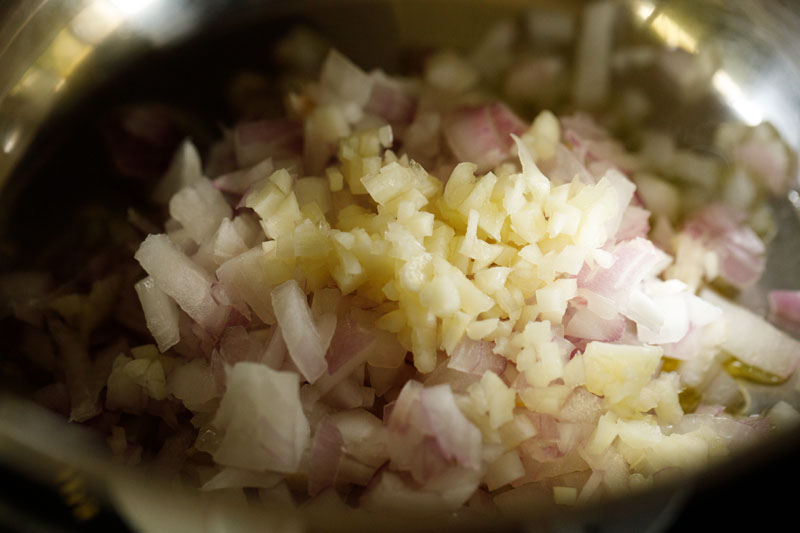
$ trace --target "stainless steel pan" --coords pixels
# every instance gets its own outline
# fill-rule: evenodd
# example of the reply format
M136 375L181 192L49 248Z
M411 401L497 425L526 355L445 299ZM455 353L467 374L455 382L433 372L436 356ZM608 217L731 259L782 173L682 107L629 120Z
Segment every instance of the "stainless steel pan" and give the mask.
M59 240L61 222L81 201L102 199L110 208L122 210L137 199L136 191L110 178L97 135L105 116L125 103L147 100L175 101L198 117L195 132L211 131L215 121L230 115L223 82L238 68L269 69L264 50L295 21L310 24L363 66L402 69L410 51L468 44L494 21L536 5L577 12L586 3L577 1L473 0L321 0L315 1L235 0L7 0L0 5L0 233L15 240L38 261L51 261L53 270L64 267L68 260L35 255L41 239ZM411 516L366 522L354 516L335 517L322 513L243 509L231 504L206 505L187 494L107 463L90 438L18 399L6 378L0 408L0 462L21 484L31 483L31 492L4 493L0 506L0 522L58 528L69 522L80 530L111 524L143 531L252 530L270 528L337 530L411 529L608 530L662 531L671 527L740 525L752 517L755 524L773 524L772 518L793 514L777 485L799 475L800 434L779 435L750 454L735 457L699 475L627 498L569 512L533 511L503 520L432 523ZM727 115L749 122L771 121L794 149L800 148L800 57L797 30L800 26L800 4L782 0L632 0L620 3L627 16L616 37L621 43L650 38L694 52L715 50L720 66L714 78L715 104L676 104L663 87L649 87L655 102L670 102L652 117L686 144L703 147L715 123ZM780 228L770 250L767 273L757 288L743 296L751 307L763 311L765 291L771 288L800 288L800 229L796 208L800 196L795 192L774 200ZM67 509L64 520L33 520L50 496ZM103 511L93 515L109 522L80 519L81 501ZM65 487L82 487L85 500L75 499ZM0 249L0 267L7 253Z

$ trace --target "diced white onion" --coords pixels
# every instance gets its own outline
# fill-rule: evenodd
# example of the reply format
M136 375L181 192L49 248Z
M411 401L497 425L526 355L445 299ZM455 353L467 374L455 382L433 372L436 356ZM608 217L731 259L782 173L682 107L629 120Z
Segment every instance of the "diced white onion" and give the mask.
M177 305L170 297L157 287L152 277L149 276L136 283L135 288L144 312L147 326L157 343L159 349L162 353L178 343L180 339L179 322L180 312Z
M303 452L309 443L310 429L300 402L298 376L294 373L275 371L264 365L248 362L241 362L233 366L228 378L227 389L214 418L213 425L224 432L218 449L214 453L214 458L219 464L256 471L294 472L298 469Z
M327 346L323 345L323 340L311 314L311 310L304 292L299 286L296 281L292 279L274 288L271 293L272 305L290 356L300 372L307 381L313 383L325 373L328 367L325 357Z
M161 290L168 295L191 317L214 335L220 334L230 311L227 307L218 305L210 292L215 279L193 262L165 235L149 235L142 243L136 253L135 257Z

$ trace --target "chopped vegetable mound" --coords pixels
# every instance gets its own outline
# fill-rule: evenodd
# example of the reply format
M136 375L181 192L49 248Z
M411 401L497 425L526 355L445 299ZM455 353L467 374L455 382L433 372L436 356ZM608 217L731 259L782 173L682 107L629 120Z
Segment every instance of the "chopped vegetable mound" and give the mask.
M748 383L794 384L800 343L727 297L754 284L762 273L770 219L763 198L784 188L792 161L773 129L725 124L716 139L728 162L681 147L663 133L645 130L632 150L589 114L558 114L541 108L554 101L547 85L563 89L565 62L514 50L516 26L506 24L468 56L445 50L430 57L420 75L405 77L364 70L334 49L321 56L319 73L286 95L286 117L238 121L202 158L189 138L182 142L156 191L168 217L138 246L136 290L153 343L141 346L118 345L103 358L88 355L86 340L114 286L50 300L46 324L63 359L66 388L46 392L69 396L71 418L83 422L102 412L160 416L174 431L154 456L165 470L206 490L256 488L264 501L324 499L371 510L452 511L466 505L508 509L539 493L557 505L575 505L648 487L679 472L692 473L798 418L796 403L787 398L772 411L753 408ZM576 76L575 98L592 108L611 98L610 69L625 58L599 26L577 39L594 38L604 60ZM143 439L115 424L110 442L117 456L141 461ZM780 294L782 315L792 315L791 294ZM589 61L593 46L582 41L578 62ZM499 55L508 59L502 72L493 67ZM551 25L572 32L572 22ZM29 317L18 299L18 316ZM604 21L614 14L598 7Z

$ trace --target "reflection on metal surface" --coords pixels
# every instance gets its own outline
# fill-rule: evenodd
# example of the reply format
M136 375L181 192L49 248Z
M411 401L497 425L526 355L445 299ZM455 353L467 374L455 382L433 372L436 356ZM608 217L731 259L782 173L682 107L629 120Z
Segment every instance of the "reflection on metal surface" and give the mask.
M16 127L11 127L6 133L3 138L2 143L3 152L7 153L11 153L14 149L20 137L20 130Z
M84 62L99 44L110 35L122 24L126 17L134 14L151 4L154 0L94 0L83 8L58 31L52 41L22 76L18 83L11 89L11 94L18 95L30 90L36 92L36 73L42 71L58 77L59 81L56 85L56 90L60 89L64 83L80 64Z
M112 33L124 20L123 11L118 8L113 1L107 0L96 0L84 8L81 12L77 14L69 25L72 31L77 38L94 45L98 45Z
M646 21L655 11L656 7L651 1L647 0L634 0L633 5L633 11L641 20Z
M37 65L33 65L23 74L18 82L10 91L10 95L33 105L38 103L40 105L46 103L49 99L49 95L58 89L63 82L63 78L56 73L48 69L42 68Z
M632 9L636 16L646 23L665 45L674 48L679 48L691 53L697 53L698 49L698 42L696 37L685 27L668 14L663 12L656 12L656 6L651 0L633 0Z
M75 11L65 11L62 18L54 16L58 23L44 29L51 32L51 39L39 54L31 59L19 76L5 91L0 86L0 95L7 94L6 98L0 98L0 137L2 144L0 155L0 186L14 167L38 128L52 109L69 79L82 64L90 57L97 47L125 22L126 17L133 16L155 0L94 0L75 4ZM20 59L12 54L11 60L4 58L2 68L9 68Z
M667 46L674 48L679 48L696 55L700 53L698 39L695 35L671 16L662 12L657 13L655 4L649 0L633 0L633 12L646 23ZM761 107L753 94L745 94L741 87L725 69L719 68L714 73L711 79L713 89L718 93L721 98L740 119L749 125L756 125L764 121L764 114Z
M155 2L155 0L100 0L103 2L112 5L121 11L123 14L128 16L136 14L142 11Z
M83 61L87 58L94 48L94 46L81 41L74 36L69 28L65 26L56 36L51 44L33 66L41 68L58 76L60 80L55 90L60 90L66 80Z
M731 77L726 70L719 69L714 74L712 78L712 85L728 105L739 117L743 121L749 125L754 126L762 122L764 119L763 113L758 103L752 100L745 95L741 88Z
M691 53L697 53L698 40L683 26L678 23L674 18L664 13L659 13L653 17L649 24L654 31L656 32L666 45L675 48L680 48Z

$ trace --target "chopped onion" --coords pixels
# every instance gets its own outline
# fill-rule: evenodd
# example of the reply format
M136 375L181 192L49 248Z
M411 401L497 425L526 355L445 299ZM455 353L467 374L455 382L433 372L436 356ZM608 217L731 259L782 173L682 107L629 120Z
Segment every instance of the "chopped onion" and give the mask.
M445 384L449 385L451 389L454 393L465 393L471 385L480 381L480 375L450 368L447 361L444 361L424 378L424 384L428 387Z
M734 157L750 170L758 175L773 194L783 194L791 184L791 160L789 150L777 137L771 139L753 138L742 143L734 149Z
M275 323L275 316L269 291L264 290L272 286L266 278L265 253L262 246L256 245L248 251L231 258L220 266L215 273L222 283L236 308L242 309L244 305L249 306L262 321L269 324Z
M387 429L381 420L365 409L354 409L337 412L331 415L331 419L342 435L344 452L349 456L354 458L361 463L376 469L388 460L388 438Z
M526 474L518 453L515 449L506 453L489 465L485 480L488 490L492 491L511 483Z
M314 43L306 52L283 49L278 62L290 62L289 118L269 119L262 101L241 101L252 93L267 95L268 80L249 74L237 79L232 92L243 117L210 148L204 174L198 151L188 139L179 147L154 196L170 206L163 235L135 213L129 217L138 234L150 233L134 255L148 277L134 263L120 268L115 254L100 254L73 280L56 289L46 276L24 272L1 277L2 312L27 321L19 343L36 365L64 379L33 393L40 402L110 434L111 451L128 463L150 458L168 474L196 479L204 490L243 500L253 487L264 501L282 501L321 511L344 510L358 499L365 508L436 512L510 507L515 502L575 503L647 486L763 436L772 422L797 418L797 405L777 405L770 416L757 415L780 399L796 400L795 381L787 379L800 363L800 344L759 317L703 288L716 277L739 289L751 286L764 271L764 242L772 221L765 195L783 190L796 164L773 128L729 125L717 131L714 156L679 146L673 136L643 132L641 152L633 154L609 131L639 126L647 99L629 87L609 103L616 3L602 0L585 9L573 66L557 48L573 30L573 16L528 19L538 41L552 35L543 56L531 55L512 20L499 23L465 56L448 49L428 58L423 78L399 78L378 70L367 73L336 51ZM578 105L569 117L543 111L529 124L488 94L504 90L528 110L552 104ZM793 290L770 293L772 317L800 323L800 298ZM613 68L621 80L652 62L657 50L618 51ZM130 347L105 318L112 315L139 335L150 335L156 343ZM129 124L132 135L160 147L164 130L147 139L147 114ZM580 106L608 109L597 123ZM149 416L155 424L139 425L123 413ZM311 63L323 67L317 82L307 82ZM692 84L699 70L673 74ZM574 101L560 101L571 77ZM720 192L727 205L703 205ZM693 414L681 407L693 397L699 395ZM679 183L698 193L679 195ZM214 459L206 465L193 449Z
M232 467L224 467L210 479L203 484L199 489L203 491L208 491L232 488L272 488L282 481L283 477L279 474L267 472L258 472Z
M573 90L573 97L577 105L582 108L592 108L603 104L607 99L610 86L610 59L613 42L615 20L617 15L617 3L610 1L600 1L589 4L583 13L581 19L581 28L577 46L576 69Z
M509 157L512 144L511 133L521 135L526 130L526 126L511 110L501 103L493 103L482 107L472 108L462 108L451 113L445 117L443 124L444 134L450 148L458 160L473 162L478 166L477 172L486 172Z
M577 113L572 115L563 117L560 120L564 138L567 144L571 146L574 153L582 163L590 167L597 178L601 177L605 171L612 167L629 174L639 166L635 158L625 150L622 144L594 121L590 116L584 113ZM603 164L607 168L602 168Z
M238 170L238 165L236 158L232 132L226 128L222 128L222 137L210 146L206 155L205 168L204 175L210 178L216 178L228 173Z
M774 290L769 292L768 298L771 316L784 322L787 322L794 327L800 327L800 291L792 290Z
M415 487L401 476L388 471L381 472L376 480L361 497L359 502L363 508L374 511L409 511L431 513L437 513L456 509L464 504L474 492L480 481L479 475L474 471L462 468L453 468L419 488Z
M677 280L671 280L664 282L654 280L646 283L643 298L649 299L648 306L652 306L656 309L659 320L655 323L644 320L637 320L637 337L643 342L653 344L664 344L678 342L688 334L691 325L689 313L689 299L695 296L690 294L686 285Z
M699 212L687 223L684 232L700 241L717 255L721 277L738 288L746 288L755 283L761 276L765 267L765 245L752 229L742 224L741 217L721 205L711 205Z
M361 380L354 376L348 378L340 381L334 386L322 397L322 401L326 404L338 409L352 409L362 407L371 407L374 401L374 390L368 387L364 387Z
M266 347L262 341L257 338L255 334L250 332L243 326L233 326L227 328L220 341L219 350L222 357L226 362L232 365L240 361L262 362L266 351Z
M513 59L512 49L517 37L517 27L512 19L504 19L491 26L484 36L469 54L469 61L478 69L485 79L494 80L508 68Z
M200 178L176 193L169 201L169 207L170 215L182 225L196 243L200 244L206 241L216 231L223 219L232 217L232 210L222 195L207 178Z
M609 236L617 235L628 207L632 200L636 189L635 185L623 174L614 168L610 168L601 176L610 182L616 194L617 204L617 212L616 216L611 218L607 224L606 231Z
M165 235L149 235L136 252L135 257L155 282L156 286L173 299L184 311L213 335L221 334L230 311L226 306L220 306L213 298L211 289L215 279L193 262Z
M265 169L258 165L267 160L283 159L298 156L302 149L302 125L296 121L288 119L273 119L242 123L237 125L233 133L233 140L237 163L241 167L255 166L250 172L255 172L255 175L248 176L242 181L247 181L262 173Z
M603 398L591 393L582 387L578 387L573 390L565 401L559 414L559 419L566 422L571 422L589 424L595 424L599 418L603 413Z
M338 324L326 356L329 365L328 372L314 385L320 394L324 394L351 375L355 369L363 365L377 348L375 341L378 336L352 316L345 316Z
M163 353L180 341L179 321L180 312L176 303L165 293L157 287L152 277L149 276L136 283L135 288L143 309L148 329L157 343L159 350Z
M597 179L584 165L573 152L567 148L564 144L558 143L555 150L555 156L541 163L542 170L554 184L559 184L568 183L577 177L580 182L588 184L596 183Z
M371 387L379 397L386 397L388 392L397 385L404 383L407 378L411 376L414 372L413 368L405 364L402 364L395 368L384 368L368 365L367 370Z
M366 349L376 339L376 334L357 320L351 313L347 313L336 325L336 329L331 340L326 355L328 367L328 372L331 376L338 371L350 360Z
M612 251L614 262L609 268L596 267L592 268L585 266L578 275L578 286L591 291L598 295L617 299L620 295L639 285L643 280L660 272L668 265L669 258L665 253L659 250L648 240L641 238L637 238L616 244Z
M217 177L212 182L215 188L224 192L239 195L243 195L249 190L251 186L261 180L269 177L275 169L271 158L267 158L262 161L248 168L232 171Z
M375 71L369 74L373 82L370 97L365 107L366 111L374 113L383 118L395 128L401 125L411 124L416 108L416 99L408 88L396 80L388 76L381 71Z
M404 147L409 156L423 164L431 162L438 155L440 148L440 138L441 134L442 118L438 112L424 111L418 108L413 120L405 132L403 137Z
M339 100L352 102L361 107L365 106L369 101L373 88L373 82L372 78L341 53L335 50L330 50L321 69L320 80L321 85Z
M776 328L759 316L744 308L736 305L718 295L710 290L706 289L701 292L702 298L722 310L728 333L720 347L744 363L784 378L790 376L800 363L800 343Z
M423 482L441 473L454 463L470 469L478 469L480 465L481 437L477 428L467 420L458 408L449 385L441 385L425 388L418 382L412 380L405 385L394 405L388 418L389 440L389 452L392 462L398 469L410 471L415 480Z
M372 343L368 345L369 353L367 361L372 367L389 368L397 368L403 365L408 351L398 340L395 335L382 330L374 329L370 331L373 337Z
M216 378L210 365L205 359L198 358L178 366L168 375L168 389L173 396L181 401L191 410L205 411L208 403L219 396L219 389Z
M796 428L800 422L800 413L792 406L784 400L780 400L768 410L767 416L774 427L780 431L786 431Z
M444 50L430 56L426 61L424 73L424 79L429 85L446 92L454 94L463 93L474 87L480 77L476 69L465 59L451 50Z
M311 314L311 310L304 292L299 286L296 281L292 279L274 288L271 294L272 303L276 318L281 328L281 333L293 362L306 380L313 383L323 376L328 368L328 364L325 358L327 346L323 344L323 340Z
M650 216L650 211L634 205L630 205L625 211L620 223L619 227L614 237L618 241L630 240L639 237L646 238L650 230L650 226L649 222Z
M209 247L213 262L214 268L219 266L228 260L247 251L255 243L249 243L245 241L245 237L240 232L240 228L228 218L224 218L218 227L212 239ZM240 220L239 216L234 220Z
M203 177L202 164L198 151L192 142L186 138L181 144L173 156L169 167L156 188L153 194L154 201L164 204L167 204L175 193L182 189L191 185Z
M502 375L507 363L505 358L493 352L493 343L485 341L475 341L465 336L456 346L447 362L447 366L452 369L474 374L481 376L487 371L491 371L498 375Z
M686 433L703 428L713 428L715 434L722 438L731 449L740 449L754 442L764 430L769 430L769 426L763 427L754 426L724 414L719 415L690 413L684 416L674 429L677 433Z
M132 359L122 354L121 354L114 360L110 375L108 376L105 403L106 408L112 410L121 410L125 412L137 414L141 413L148 401L147 395L142 387L137 384L129 374L125 372L125 368Z
M312 440L309 460L308 491L311 496L315 495L334 484L343 452L343 441L341 432L329 417L325 417L318 423Z
M573 307L573 312L571 312L565 326L564 332L566 336L588 340L597 340L607 342L615 342L619 340L625 330L627 322L624 316L618 313L613 318L602 318L585 305L575 304L571 304Z
M275 371L264 365L250 362L241 362L234 365L228 377L227 389L214 418L213 425L225 433L213 457L218 464L256 471L295 472L299 467L302 454L309 442L310 429L300 402L298 377L295 373Z

